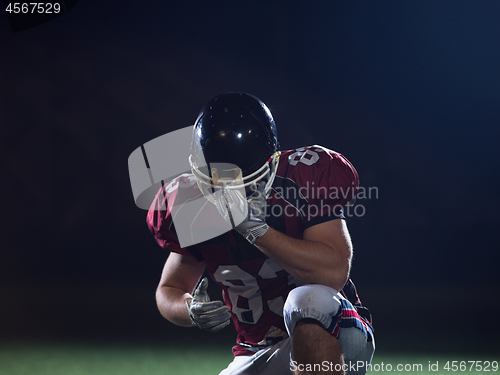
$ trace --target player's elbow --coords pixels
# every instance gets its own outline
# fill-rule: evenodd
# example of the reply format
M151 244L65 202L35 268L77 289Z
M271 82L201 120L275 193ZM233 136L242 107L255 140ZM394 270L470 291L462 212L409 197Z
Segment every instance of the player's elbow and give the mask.
M344 259L340 262L336 266L328 275L325 285L329 286L338 291L339 291L343 288L349 277L351 261L351 257L349 256Z
M336 290L340 291L348 280L349 272L349 265L347 264L343 266L336 265L335 267L325 265L322 267L316 268L313 270L298 272L294 276L306 283L311 284L319 284L327 286Z
M341 291L348 279L348 273L343 273L340 275L335 275L331 277L328 281L328 286L338 291Z

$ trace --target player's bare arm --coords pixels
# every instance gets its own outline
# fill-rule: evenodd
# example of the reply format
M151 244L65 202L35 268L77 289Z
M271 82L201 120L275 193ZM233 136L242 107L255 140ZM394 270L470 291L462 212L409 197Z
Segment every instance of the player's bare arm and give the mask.
M189 327L193 326L186 304L186 300L190 301L193 298L191 294L202 275L206 267L205 262L199 262L193 257L172 252L169 256L165 264L156 293L156 299L158 308L163 317L175 324L181 326Z
M344 219L334 219L307 228L302 234L302 238L295 238L284 234L271 228L266 222L266 205L265 182L261 182L252 195L247 198L233 191L225 192L232 199L222 199L215 202L218 210L227 222L231 223L231 217L245 217L234 229L242 235L251 243L255 245L265 254L293 276L307 283L320 284L328 286L338 291L342 289L348 277L352 254L352 246L349 234ZM247 209L245 214L241 209L245 205Z
M216 332L228 325L230 321L230 315L228 307L221 301L211 301L207 291L208 283L208 279L204 278L199 284L198 282L206 267L205 262L198 262L194 257L175 253L171 253L165 264L161 279L156 293L157 305L162 315L171 322L178 325L187 327L196 326L203 330L211 332Z
M254 244L265 254L295 277L307 283L323 284L340 291L347 280L350 268L352 253L352 245L345 221L341 219L336 219L312 226L306 229L303 234L303 239L295 239L271 228L262 236L256 239Z

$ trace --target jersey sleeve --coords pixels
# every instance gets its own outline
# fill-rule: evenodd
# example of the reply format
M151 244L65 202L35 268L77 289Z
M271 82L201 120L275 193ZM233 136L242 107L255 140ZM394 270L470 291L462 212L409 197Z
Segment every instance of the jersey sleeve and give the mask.
M354 200L359 188L359 180L358 173L348 159L341 154L321 146L316 145L295 150L295 152L288 155L287 162L293 167L292 178L297 183L300 193L307 203L303 210L304 220L304 229L320 223L338 218L343 218L343 209L346 204Z
M203 258L196 248L196 246L190 246L185 248L181 247L176 232L172 217L172 208L176 199L179 199L179 195L190 195L197 194L193 188L190 192L185 190L179 194L180 189L190 189L194 185L186 182L185 178L181 176L160 189L151 205L147 215L146 221L149 229L159 246L168 251L178 253L182 255L194 256L198 261L202 261Z

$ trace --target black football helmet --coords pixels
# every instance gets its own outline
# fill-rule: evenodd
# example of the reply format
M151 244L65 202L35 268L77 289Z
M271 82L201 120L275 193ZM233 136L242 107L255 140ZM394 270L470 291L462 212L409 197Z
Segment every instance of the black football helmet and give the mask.
M210 199L210 194L219 188L239 189L252 185L255 191L258 184L261 180L266 180L265 194L268 196L275 177L279 158L277 132L274 120L267 106L256 97L246 93L224 93L210 100L202 109L194 125L193 136L189 161L191 169L203 194ZM233 166L224 167L229 164Z

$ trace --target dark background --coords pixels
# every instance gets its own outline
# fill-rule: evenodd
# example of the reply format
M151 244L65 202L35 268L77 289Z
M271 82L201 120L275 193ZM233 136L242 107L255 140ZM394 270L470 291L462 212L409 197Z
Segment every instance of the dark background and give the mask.
M362 186L378 188L378 197L361 201L367 213L347 220L356 250L352 273L362 300L373 311L380 350L446 348L451 341L458 350L498 349L499 290L498 220L500 85L500 4L496 1L281 1L238 2L222 1L122 1L119 5L101 1L82 1L64 16L14 34L6 14L0 16L0 161L1 165L0 256L0 339L51 339L170 340L186 333L160 318L153 295L167 254L155 244L145 224L145 212L135 206L128 176L127 156L140 145L156 137L193 124L204 102L225 91L248 91L266 102L274 114L283 150L317 143L345 154L358 169ZM222 335L231 346L235 334L228 327Z

